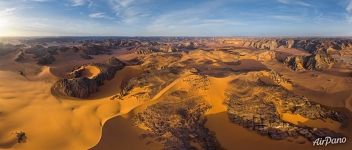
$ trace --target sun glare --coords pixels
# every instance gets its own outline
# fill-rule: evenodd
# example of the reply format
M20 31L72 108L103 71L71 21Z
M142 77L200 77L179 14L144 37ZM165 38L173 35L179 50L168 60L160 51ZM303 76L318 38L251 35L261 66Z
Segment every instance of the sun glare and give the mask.
M11 23L10 19L7 17L0 17L0 36L10 36L9 32L10 34Z

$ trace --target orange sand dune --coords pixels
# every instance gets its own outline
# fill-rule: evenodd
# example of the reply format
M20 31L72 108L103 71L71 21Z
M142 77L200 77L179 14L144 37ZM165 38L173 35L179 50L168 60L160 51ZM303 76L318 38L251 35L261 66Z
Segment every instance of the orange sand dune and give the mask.
M51 95L50 90L53 81L36 81L29 80L18 74L10 72L6 72L0 71L0 78L3 80L0 83L0 115L1 120L6 120L6 124L0 124L0 149L46 149L87 149L97 144L101 136L101 128L105 121L114 116L120 113L121 105L124 111L129 108L130 111L138 102L125 101L121 102L109 99L113 94L109 91L102 90L94 95L97 98L84 101L71 99L56 98ZM119 91L121 80L133 77L133 73L138 74L138 68L131 67L127 67L119 71L116 75L119 79L108 83L101 89L115 89L111 86L115 85ZM25 131L27 138L26 143L21 143L17 144L15 132ZM37 79L46 77L49 73L48 68L44 68L42 72L34 77Z
M86 149L93 146L99 140L101 127L104 120L119 111L119 103L114 101L64 101L62 99L53 97L50 93L51 83L39 81L29 81L23 77L11 72L0 72L0 77L5 80L1 83L0 88L1 94L0 101L1 115L1 119L6 120L6 124L0 124L0 148L27 149ZM15 133L21 131L25 132L28 139L26 143L14 144Z
M107 121L104 125L104 129L102 134L102 138L98 144L92 148L90 149L93 150L116 149L141 150L149 150L162 149L162 145L156 142L142 140L140 136L141 135L147 132L146 131L133 125L131 121L128 118L120 116L117 116Z

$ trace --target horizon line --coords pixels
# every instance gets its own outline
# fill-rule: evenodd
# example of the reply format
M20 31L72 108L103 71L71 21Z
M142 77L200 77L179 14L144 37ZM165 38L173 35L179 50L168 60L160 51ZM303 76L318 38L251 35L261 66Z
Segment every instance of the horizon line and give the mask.
M0 38L63 38L68 37L68 38L72 37L73 38L78 37L76 38L83 37L119 37L130 38L134 38L157 37L161 37L176 38L180 37L197 38L275 38L279 37L290 38L352 38L352 35L345 36L343 35L321 36L323 35L313 35L309 36L305 35L294 36L290 35L280 35L274 36L276 35L268 36L259 36L261 35L255 36L243 36L239 35L233 36L223 36L221 35L209 36L183 35L153 35L143 36L121 35L52 35L44 36L35 35L31 36L0 36Z

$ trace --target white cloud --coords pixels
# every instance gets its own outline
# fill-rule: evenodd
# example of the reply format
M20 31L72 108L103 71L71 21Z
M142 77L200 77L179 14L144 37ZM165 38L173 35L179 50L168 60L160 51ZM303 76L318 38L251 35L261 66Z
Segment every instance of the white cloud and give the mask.
M135 23L139 21L143 18L149 16L150 14L147 7L145 7L145 4L147 4L152 1L150 0L109 0L109 4L113 10L116 16L120 18L123 23Z
M306 7L311 7L312 5L308 3L301 0L277 0L277 2L288 5L298 5Z
M89 17L92 18L100 18L109 19L113 19L115 18L106 15L105 13L101 12L95 12L97 13L93 13L89 14Z
M71 0L72 6L81 6L85 4L86 4L87 0Z
M5 8L4 10L0 10L0 16L6 16L13 15L16 10L16 8Z
M89 17L94 18L104 18L105 17L105 13L99 12L95 13L89 14Z

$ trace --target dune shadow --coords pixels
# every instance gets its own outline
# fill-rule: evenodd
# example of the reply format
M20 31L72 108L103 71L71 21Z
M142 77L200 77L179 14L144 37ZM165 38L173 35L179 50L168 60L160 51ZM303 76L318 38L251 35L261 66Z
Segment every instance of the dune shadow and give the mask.
M0 149L11 149L12 148L18 143L16 138L13 138L13 139L4 143L0 143Z
M133 124L130 120L120 116L118 116L109 120L104 124L101 138L98 144L90 149L91 150L113 149L145 149L152 146L152 144L148 145L147 141L142 141L144 140L141 138L141 134L148 132L135 126Z

